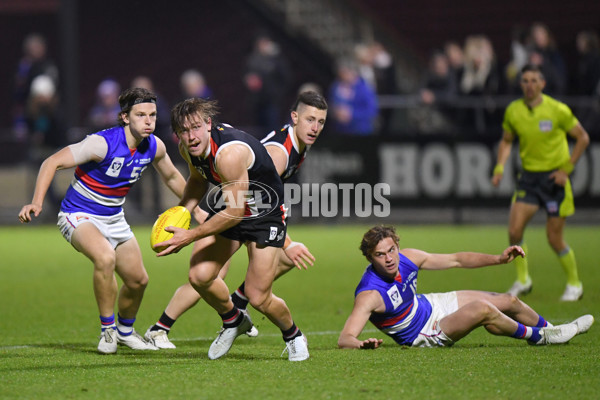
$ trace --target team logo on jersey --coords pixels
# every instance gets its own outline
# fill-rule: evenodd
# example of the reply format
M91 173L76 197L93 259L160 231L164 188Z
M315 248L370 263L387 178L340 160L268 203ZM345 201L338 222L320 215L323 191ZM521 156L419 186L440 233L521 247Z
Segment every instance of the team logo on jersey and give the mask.
M270 231L269 240L270 241L274 240L277 236L277 231L278 231L277 227L270 227Z
M118 177L121 170L123 166L125 158L123 157L116 157L112 160L111 164L106 172L106 175L113 177Z
M281 241L284 237L285 232L283 230L277 235L276 240L277 241Z
M398 289L394 284L387 292L388 296L394 307L395 308L397 308L402 302L402 298Z
M543 120L539 122L539 128L541 132L548 132L552 131L552 127L553 125L551 120Z

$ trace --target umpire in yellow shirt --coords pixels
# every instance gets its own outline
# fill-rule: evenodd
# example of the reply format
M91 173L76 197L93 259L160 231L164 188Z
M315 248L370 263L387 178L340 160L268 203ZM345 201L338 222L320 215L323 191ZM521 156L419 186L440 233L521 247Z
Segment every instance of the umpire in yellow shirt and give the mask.
M574 252L563 239L563 232L566 218L575 212L572 189L569 178L574 166L589 144L589 135L581 125L568 106L542 93L546 83L539 66L527 65L522 68L520 84L524 96L510 103L505 112L503 124L503 135L499 144L497 162L493 172L492 184L497 187L503 177L504 165L509 157L514 139L518 136L520 157L523 170L519 176L510 211L509 222L509 240L511 245L519 245L527 252L527 247L523 240L525 227L540 207L544 207L547 215L546 231L549 243L557 255L567 277L567 285L560 301L577 301L583 296L583 286L579 279ZM517 279L508 292L516 296L529 293L532 288L532 281L528 271L527 258L519 258L515 262L517 269ZM569 151L567 134L576 140L571 155Z

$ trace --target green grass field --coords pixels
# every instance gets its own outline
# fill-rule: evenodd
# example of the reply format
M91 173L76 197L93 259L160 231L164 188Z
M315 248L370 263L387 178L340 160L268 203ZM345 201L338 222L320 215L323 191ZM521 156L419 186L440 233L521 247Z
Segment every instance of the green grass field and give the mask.
M367 226L293 226L290 232L294 239L306 243L318 260L315 266L307 271L293 271L275 283L274 292L286 300L299 327L308 337L311 357L307 362L291 363L280 355L284 347L279 330L255 311L252 315L260 333L258 338L239 337L229 354L217 361L209 361L206 353L220 326L220 318L203 302L180 318L170 335L178 349L139 353L121 347L116 355L103 356L96 353L99 331L98 314L93 295L90 262L71 248L54 226L0 227L0 310L2 315L0 353L0 398L51 399L193 399L281 399L371 399L375 398L438 399L501 399L524 398L583 399L597 398L600 390L600 322L587 334L574 338L569 344L543 347L528 346L524 341L491 335L480 328L451 348L417 349L400 347L368 325L363 337L384 337L384 346L374 351L337 350L337 337L352 306L353 292L366 264L357 247ZM534 291L523 299L551 322L563 323L588 312L600 319L600 270L598 263L600 227L567 227L566 237L576 253L585 290L583 301L563 304L558 301L564 287L564 274L546 242L543 227L532 227L526 232ZM505 248L507 234L504 226L398 226L402 247L416 247L432 252L476 251L498 253ZM133 228L142 247L150 281L135 327L141 334L159 317L175 289L187 279L188 248L170 257L157 259L148 244L149 226ZM472 270L421 272L419 293L460 289L507 290L514 278L514 266L508 265ZM245 254L238 252L227 281L231 289L238 286L245 271Z

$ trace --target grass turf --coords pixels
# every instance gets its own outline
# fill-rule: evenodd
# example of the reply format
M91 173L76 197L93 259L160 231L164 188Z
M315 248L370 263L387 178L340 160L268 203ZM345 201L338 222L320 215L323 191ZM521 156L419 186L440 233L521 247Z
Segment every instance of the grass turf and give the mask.
M400 347L368 325L362 337L384 337L384 346L376 351L337 350L337 337L352 307L353 292L366 264L357 247L367 226L295 226L289 231L294 239L306 243L318 260L308 271L292 271L274 284L274 292L286 300L297 323L309 338L310 360L292 364L280 355L284 347L279 330L255 311L251 311L260 333L259 338L240 337L228 355L219 360L209 361L206 352L220 325L219 317L203 301L179 319L170 335L178 349L154 352L137 352L121 347L117 355L103 356L96 353L99 319L92 291L91 263L63 240L55 226L0 227L0 301L2 341L0 348L0 398L129 398L256 398L367 399L374 398L481 398L504 399L524 396L531 398L595 398L600 387L600 329L597 324L585 335L576 337L566 346L530 347L523 341L491 335L480 328L449 349L416 349ZM600 275L597 265L600 228L567 226L565 237L575 251L585 292L582 302L560 303L558 299L564 288L564 275L557 260L547 244L543 227L529 227L526 237L534 291L523 299L551 322L565 322L589 312L599 319ZM400 226L401 247L415 247L432 252L476 251L498 253L506 247L506 229L502 226ZM149 226L133 228L142 247L150 281L135 327L142 334L160 315L176 288L186 281L190 248L165 258L157 258L148 246ZM505 291L514 279L514 266L508 265L472 270L422 271L418 284L420 293L461 289ZM227 281L232 290L242 281L245 268L243 249L236 256Z

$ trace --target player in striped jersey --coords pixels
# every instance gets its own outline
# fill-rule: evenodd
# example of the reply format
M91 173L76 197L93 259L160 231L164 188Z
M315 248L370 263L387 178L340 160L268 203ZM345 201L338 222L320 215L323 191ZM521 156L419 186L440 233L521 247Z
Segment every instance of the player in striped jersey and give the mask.
M305 159L310 148L315 142L322 131L327 115L327 103L323 96L313 91L307 91L299 94L291 110L291 124L285 125L282 129L271 132L261 141L274 163L283 183L293 176ZM200 300L200 295L188 282L177 289L158 321L147 330L144 337L160 348L176 348L167 336L177 319ZM285 274L295 267L301 269L313 264L314 257L303 243L292 241L288 234L283 249L279 254L280 260L278 264L275 279ZM248 303L248 299L245 294L245 283L242 283L232 295L232 300L239 309L246 310ZM225 277L229 267L229 260L221 270L221 277ZM250 336L255 336L259 333L254 326L246 333ZM209 205L203 206L206 212L213 206L211 201Z
M526 304L513 295L470 290L464 290L445 293L417 294L417 278L419 270L440 270L452 268L475 268L491 265L505 264L520 256L526 256L519 246L510 246L499 255L465 252L450 254L432 254L416 249L399 249L399 238L393 227L376 226L363 235L360 249L370 263L356 289L354 307L338 339L339 348L374 349L382 344L382 339L370 338L362 340L358 338L367 322L371 321L376 327L401 345L421 347L450 346L479 326L484 326L487 331L493 334L528 340L530 344L543 345L567 342L577 334L586 332L594 322L593 316L585 315L568 324L553 326Z
M123 92L119 98L121 109L118 119L118 126L89 135L80 142L66 147L47 158L40 168L32 202L21 209L18 217L23 224L40 215L47 190L57 170L76 167L73 179L62 202L58 220L58 225L64 237L73 247L91 260L94 264L93 283L96 300L100 315L102 333L98 347L100 353L116 353L118 343L139 350L157 350L154 345L146 341L132 329L148 280L138 243L125 218L122 206L130 189L140 178L144 170L150 165L156 169L167 186L180 198L183 194L186 181L168 156L164 143L153 135L156 123L156 96L145 89L133 88ZM115 272L121 277L123 284L119 292ZM118 299L118 318L115 322L114 309Z

